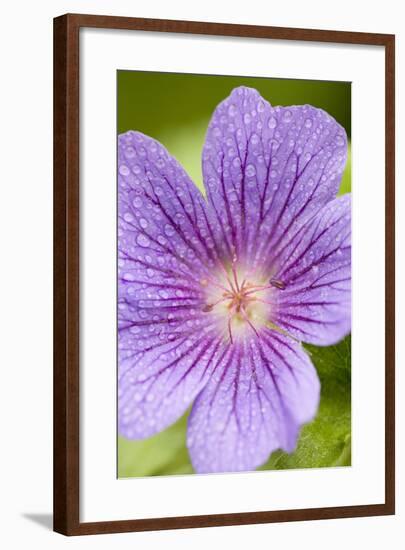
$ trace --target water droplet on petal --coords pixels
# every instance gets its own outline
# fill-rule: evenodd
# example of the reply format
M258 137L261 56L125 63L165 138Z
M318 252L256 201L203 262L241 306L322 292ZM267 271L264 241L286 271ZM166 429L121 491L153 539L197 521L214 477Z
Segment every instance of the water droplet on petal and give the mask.
M232 117L236 115L237 111L237 109L236 105L232 104L231 104L228 109L228 115Z
M130 171L127 165L123 164L119 167L119 173L123 176L125 176L129 175Z
M305 122L305 127L307 128L311 128L312 124L312 120L311 119L307 119Z
M291 121L292 117L292 112L290 110L286 110L283 115L283 121L289 123Z
M130 146L125 149L125 156L128 158L133 158L135 156L136 152L134 148Z
M251 137L251 142L253 145L257 145L259 143L260 139L258 135L259 134L254 133Z
M136 240L139 245L143 247L148 247L150 243L150 239L145 235L143 234L139 234Z
M274 129L277 125L277 121L275 117L270 117L269 121L268 122L268 126L270 129Z
M167 236L173 236L175 232L174 228L171 225L167 224L166 224L164 228L164 231Z
M251 115L249 113L245 113L244 118L244 122L245 124L249 124L251 121Z
M256 173L256 169L254 165L253 164L249 164L246 169L246 175L249 177L253 177Z

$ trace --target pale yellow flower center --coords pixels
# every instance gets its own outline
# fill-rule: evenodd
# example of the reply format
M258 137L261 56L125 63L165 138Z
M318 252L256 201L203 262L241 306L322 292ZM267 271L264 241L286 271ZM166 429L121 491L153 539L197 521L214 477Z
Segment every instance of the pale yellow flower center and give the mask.
M222 326L224 333L232 344L235 339L244 335L248 331L257 336L261 328L271 324L272 303L272 294L275 288L284 289L283 283L273 279L269 281L268 277L252 275L247 268L237 267L235 259L228 268L224 267L211 278L199 281L205 290L206 298L206 304L203 308L204 312L214 314Z

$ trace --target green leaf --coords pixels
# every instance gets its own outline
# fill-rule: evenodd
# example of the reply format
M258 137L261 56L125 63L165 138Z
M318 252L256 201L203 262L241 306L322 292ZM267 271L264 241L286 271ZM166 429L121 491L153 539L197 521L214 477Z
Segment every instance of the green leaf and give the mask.
M348 154L347 161L344 172L343 173L338 195L342 195L351 191L351 143L349 140L348 145Z
M158 434L145 440L137 441L130 441L118 436L118 478L179 474L188 474L193 473L193 471L186 446L186 427L188 412L185 415L169 428Z

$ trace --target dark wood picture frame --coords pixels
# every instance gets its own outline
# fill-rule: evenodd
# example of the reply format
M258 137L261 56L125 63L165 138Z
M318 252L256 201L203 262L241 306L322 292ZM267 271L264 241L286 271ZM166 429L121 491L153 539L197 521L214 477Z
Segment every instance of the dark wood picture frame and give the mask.
M395 127L394 96L395 39L392 35L320 30L148 19L90 15L68 14L54 19L54 530L65 535L76 535L231 525L384 515L395 514L395 444L394 321L395 302L394 197ZM379 45L385 47L385 89L386 97L385 126L386 160L385 177L386 207L385 234L386 256L385 274L386 278L385 391L385 502L381 504L227 514L80 523L79 510L79 244L79 30L83 27L102 28L210 35L370 45Z

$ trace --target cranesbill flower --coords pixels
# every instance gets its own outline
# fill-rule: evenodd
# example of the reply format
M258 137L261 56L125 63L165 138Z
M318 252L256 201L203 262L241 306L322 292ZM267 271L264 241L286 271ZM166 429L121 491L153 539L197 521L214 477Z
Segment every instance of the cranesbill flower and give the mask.
M187 445L195 472L249 471L265 462L272 451L281 448L288 452L294 451L301 426L314 418L319 404L320 385L316 371L300 342L323 346L336 343L350 331L351 235L350 195L336 197L347 154L347 141L344 129L327 113L311 106L273 107L252 88L238 87L217 107L208 128L202 159L206 200L176 160L157 141L136 131L119 135L118 173L118 226L119 433L130 439L148 438L176 421L192 404L187 431Z

